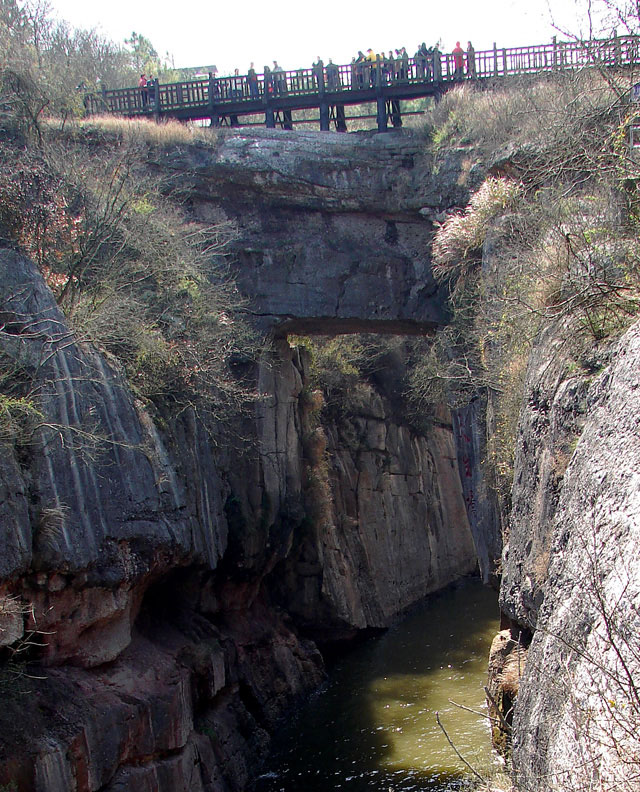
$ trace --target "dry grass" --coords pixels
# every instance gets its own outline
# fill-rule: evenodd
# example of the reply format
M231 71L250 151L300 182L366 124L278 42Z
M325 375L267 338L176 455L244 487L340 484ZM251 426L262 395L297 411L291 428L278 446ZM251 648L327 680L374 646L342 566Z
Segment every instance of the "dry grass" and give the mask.
M526 664L527 654L527 649L517 643L508 655L506 659L502 670L498 678L498 682L503 693L508 693L512 700L515 700L519 691L520 681Z
M119 116L105 115L67 122L67 126L74 130L81 130L86 132L97 131L109 137L117 137L127 142L146 143L159 146L168 146L182 144L203 143L213 147L217 146L224 132L218 129L182 123L175 120L168 120L157 123L152 119L143 118L139 119L131 119ZM50 122L50 126L54 129L58 126L58 122Z
M304 441L304 450L306 465L305 499L309 516L317 526L324 526L332 522L333 508L333 500L329 475L329 467L327 455L327 438L323 428L319 425L314 428L310 428L305 434Z
M466 210L462 213L453 214L438 228L433 245L434 274L438 280L458 278L471 261L477 261L492 222L501 215L515 206L522 192L521 185L517 182L501 178L488 178L472 197Z
M27 605L17 596L9 594L2 594L0 597L0 646L8 646L21 638L23 634L23 624L24 616L31 613L31 607Z
M459 144L471 143L489 150L499 148L507 142L516 147L550 142L558 132L560 138L566 125L576 118L596 116L617 101L611 86L595 70L557 75L544 79L538 77L518 77L481 91L468 83L449 91L427 114L426 121L432 132L432 139L436 150Z

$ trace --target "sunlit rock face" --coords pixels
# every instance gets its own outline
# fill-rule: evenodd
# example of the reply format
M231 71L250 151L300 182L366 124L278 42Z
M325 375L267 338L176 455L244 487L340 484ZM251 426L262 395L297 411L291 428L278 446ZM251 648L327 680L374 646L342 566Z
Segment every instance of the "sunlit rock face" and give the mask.
M35 266L6 250L0 259L0 297L6 330L2 338L2 350L22 376L32 377L42 424L23 449L6 455L4 465L14 474L3 479L7 495L0 543L4 578L33 571L34 596L41 606L40 627L53 633L47 643L48 660L55 663L76 656L81 665L94 665L113 659L127 645L140 594L134 591L141 580L161 573L167 566L163 556L171 546L172 565L194 561L214 568L226 545L226 524L218 518L223 509L224 486L210 455L194 436L191 443L203 452L197 459L187 454L185 464L211 467L205 508L180 478L156 429L132 398L121 374L90 346L77 343Z
M557 329L544 336L532 359L519 432L511 530L506 554L500 606L512 621L511 636L520 633L526 644L533 633L515 710L513 726L513 763L517 788L527 792L562 789L638 789L637 732L640 721L634 683L640 673L637 604L640 593L638 546L640 517L638 470L640 459L637 425L639 411L637 374L640 357L640 326L636 325L607 353L591 356L585 369L568 365Z
M503 612L527 630L535 630L540 606L543 600L547 569L551 556L552 527L565 472L585 420L587 409L587 392L591 372L578 372L568 376L571 358L561 330L552 327L539 342L531 357L523 407L520 416L516 445L512 507L509 517L509 540L503 556L503 574L500 601Z
M39 412L38 429L25 441L4 448L0 539L2 644L32 640L41 644L39 680L21 676L20 669L1 672L4 698L0 752L0 784L16 782L20 789L68 792L73 789L211 789L210 783L240 789L256 771L267 750L268 735L284 712L323 680L322 660L313 644L300 640L270 608L259 588L271 554L267 553L248 578L234 582L214 575L228 548L228 524L224 509L230 495L227 454L217 450L214 426L204 426L186 414L162 435L143 406L133 399L123 378L95 349L76 341L34 265L6 250L0 257L0 309L4 327L0 340L5 359L31 379ZM281 510L277 476L265 486L274 490L274 515ZM237 695L240 687L258 703L255 710Z
M455 455L451 417L445 410L432 428L423 436L401 423L388 401L372 389L362 400L358 412L328 424L322 432L330 462L327 472L327 493L315 492L317 518L301 526L294 536L292 550L282 566L275 583L281 599L308 632L325 641L352 636L359 629L388 627L404 610L430 592L477 569L477 556L466 512Z

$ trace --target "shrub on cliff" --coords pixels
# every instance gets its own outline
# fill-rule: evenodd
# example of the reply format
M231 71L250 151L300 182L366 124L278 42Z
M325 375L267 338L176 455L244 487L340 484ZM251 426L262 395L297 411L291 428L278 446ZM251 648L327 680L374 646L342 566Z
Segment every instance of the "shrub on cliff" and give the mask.
M46 142L36 150L3 149L0 179L0 232L6 242L26 252L38 265L77 335L99 345L121 362L136 393L176 411L190 405L216 413L243 399L243 389L229 370L228 359L235 353L244 353L251 347L250 333L239 317L240 300L225 266L226 251L237 230L226 219L206 226L189 221L178 204L161 195L160 186L145 168L146 148L134 140L92 150L80 144Z
M446 145L473 145L502 177L491 176L471 197L467 209L453 213L437 230L432 250L435 276L449 285L453 315L451 326L441 333L412 375L412 396L419 405L444 395L454 407L467 402L480 390L490 392L496 410L489 455L508 493L515 433L529 349L540 328L552 322L560 323L578 358L583 348L621 333L638 314L640 296L639 213L638 183L640 167L628 150L627 104L618 84L607 75L594 70L532 82L527 78L488 92L475 92L468 86L448 93L431 114L436 161Z
M468 207L462 212L455 212L438 228L433 245L434 276L439 280L445 280L458 284L470 267L480 262L484 243L494 220L514 209L522 193L522 186L517 182L503 178L488 178L471 197Z
M427 116L426 125L431 131L431 146L437 157L448 148L460 145L472 146L497 168L517 177L528 185L587 181L595 170L610 169L616 165L612 156L611 135L623 121L628 108L627 93L611 82L606 73L589 69L575 72L565 72L544 77L525 76L502 80L490 90L478 92L468 84L449 91Z

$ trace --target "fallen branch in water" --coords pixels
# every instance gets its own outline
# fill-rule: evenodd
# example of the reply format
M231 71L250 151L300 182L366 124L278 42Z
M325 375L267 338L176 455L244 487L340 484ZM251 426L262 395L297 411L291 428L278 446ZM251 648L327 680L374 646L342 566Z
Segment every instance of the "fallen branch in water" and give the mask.
M464 758L451 739L441 721L437 710L435 714L436 721L450 745L453 749L458 757L470 770L483 784L485 780L469 762Z
M451 699L447 699L449 703L458 708L471 713L477 716L488 720L494 723L503 723L499 717L494 717L490 715L471 708L461 704Z

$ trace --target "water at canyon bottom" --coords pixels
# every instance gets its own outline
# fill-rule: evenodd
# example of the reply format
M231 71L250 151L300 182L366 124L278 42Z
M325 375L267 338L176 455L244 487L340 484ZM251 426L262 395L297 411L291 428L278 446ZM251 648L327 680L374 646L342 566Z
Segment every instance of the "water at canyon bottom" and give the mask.
M288 724L276 740L272 761L255 786L256 792L330 792L334 790L396 792L416 791L449 792L466 788L469 773L450 747L435 720L436 710L459 751L475 766L485 770L492 762L487 721L450 704L449 699L472 709L483 711L489 646L498 628L496 594L474 580L433 596L392 629L354 649L333 668L328 685Z

